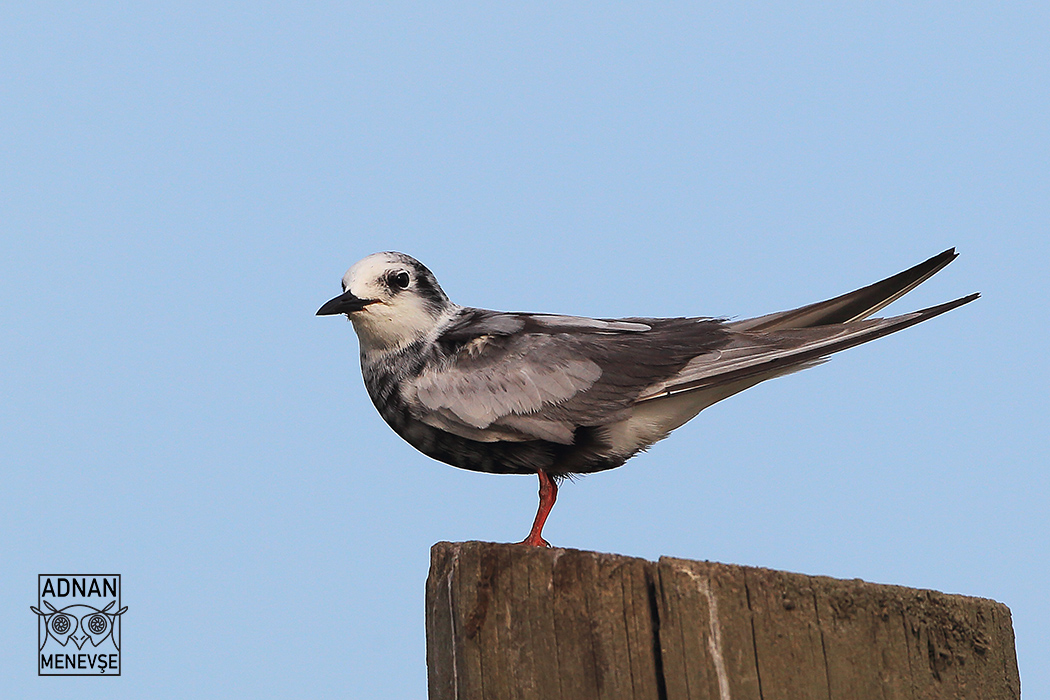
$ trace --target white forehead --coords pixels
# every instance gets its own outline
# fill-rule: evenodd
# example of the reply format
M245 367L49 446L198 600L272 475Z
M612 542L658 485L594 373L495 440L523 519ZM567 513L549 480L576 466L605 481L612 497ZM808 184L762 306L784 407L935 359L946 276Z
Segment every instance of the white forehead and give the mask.
M357 288L370 287L386 273L394 269L406 269L405 262L392 253L386 252L372 254L355 263L345 274L342 281L344 290L351 290Z

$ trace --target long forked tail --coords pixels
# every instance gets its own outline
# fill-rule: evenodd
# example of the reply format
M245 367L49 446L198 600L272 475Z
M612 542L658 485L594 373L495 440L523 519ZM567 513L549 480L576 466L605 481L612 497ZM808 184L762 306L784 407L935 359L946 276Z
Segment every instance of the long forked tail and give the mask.
M909 269L873 284L831 299L797 308L728 324L734 331L766 331L793 328L803 328L856 321L868 317L913 289L949 264L958 255L953 247Z

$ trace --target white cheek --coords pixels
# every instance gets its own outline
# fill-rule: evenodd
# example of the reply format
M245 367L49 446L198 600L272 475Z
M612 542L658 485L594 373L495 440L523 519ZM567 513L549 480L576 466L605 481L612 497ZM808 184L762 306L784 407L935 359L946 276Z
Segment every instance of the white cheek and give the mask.
M419 301L411 298L395 299L395 304L381 302L370 305L351 316L363 350L390 350L402 347L430 333L436 323L434 318Z

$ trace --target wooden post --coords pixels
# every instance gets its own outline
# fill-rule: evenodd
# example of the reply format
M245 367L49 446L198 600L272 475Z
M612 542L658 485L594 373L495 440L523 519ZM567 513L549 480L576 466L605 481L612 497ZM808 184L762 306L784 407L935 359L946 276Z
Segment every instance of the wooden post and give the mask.
M634 698L657 700L794 700L939 699L1007 700L1021 697L1009 608L994 601L922 590L665 557L658 562L594 552L472 542L435 544L426 594L426 629L430 700L574 700Z

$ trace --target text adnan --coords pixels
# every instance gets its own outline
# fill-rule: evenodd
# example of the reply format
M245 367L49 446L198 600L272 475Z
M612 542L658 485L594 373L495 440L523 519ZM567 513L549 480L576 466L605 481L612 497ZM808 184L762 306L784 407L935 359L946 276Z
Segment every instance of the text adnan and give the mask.
M101 578L101 587L98 578L90 578L90 585L87 578L68 578L60 577L56 579L47 578L41 594L45 596L62 597L72 596L81 597L88 597L95 596L104 598L117 596L117 579Z

